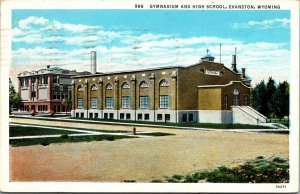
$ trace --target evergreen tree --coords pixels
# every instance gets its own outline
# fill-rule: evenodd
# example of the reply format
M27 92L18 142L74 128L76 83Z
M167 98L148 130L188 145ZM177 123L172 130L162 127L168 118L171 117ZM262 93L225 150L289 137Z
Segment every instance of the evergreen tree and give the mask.
M273 102L274 103L272 99L274 94L275 94L276 90L275 81L271 78L273 77L269 77L268 83L266 85L266 93L267 107L268 105L267 109L268 111L266 115L266 116L270 117L271 114L274 113L273 106L274 108L274 106Z
M268 109L266 93L266 86L264 80L262 81L254 87L253 92L253 107L258 111L264 115L267 115L268 113Z
M272 98L272 109L277 117L282 118L289 115L289 85L287 81L285 81L281 83L280 82L277 89Z
M23 105L21 97L19 96L15 90L15 88L10 78L9 79L9 109L10 107L9 113L11 113L12 108L19 108Z

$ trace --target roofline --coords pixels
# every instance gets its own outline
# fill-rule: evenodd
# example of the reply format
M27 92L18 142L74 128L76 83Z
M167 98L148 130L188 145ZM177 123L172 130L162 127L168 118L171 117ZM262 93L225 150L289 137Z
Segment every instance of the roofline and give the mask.
M185 66L168 66L164 67L150 68L143 69L131 70L120 71L112 72L103 73L101 72L96 72L96 74L84 75L77 75L72 78L75 78L90 77L101 76L105 76L115 74L133 73L136 72L148 71L159 70L168 69L185 68L189 67L190 66L183 67Z
M221 87L225 87L231 85L235 82L236 83L240 83L244 86L250 89L252 87L250 87L246 85L241 81L231 81L227 84L223 85L201 85L196 87L199 88L210 88Z

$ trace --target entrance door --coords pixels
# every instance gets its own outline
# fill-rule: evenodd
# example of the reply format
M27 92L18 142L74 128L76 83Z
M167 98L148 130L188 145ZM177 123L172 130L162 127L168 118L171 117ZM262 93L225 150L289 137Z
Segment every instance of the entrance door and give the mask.
M183 122L187 122L187 114L183 114L183 119L182 120Z

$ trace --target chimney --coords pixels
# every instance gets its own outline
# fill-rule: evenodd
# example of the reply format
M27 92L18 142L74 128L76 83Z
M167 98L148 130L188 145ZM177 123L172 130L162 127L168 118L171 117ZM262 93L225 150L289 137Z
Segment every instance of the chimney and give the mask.
M246 73L246 68L241 68L242 70L242 78L246 78L246 74L245 71Z
M96 65L97 67L96 58L96 51L91 51L91 74L96 74Z
M232 55L232 70L237 73L238 72L236 66L237 66L236 61L236 55Z

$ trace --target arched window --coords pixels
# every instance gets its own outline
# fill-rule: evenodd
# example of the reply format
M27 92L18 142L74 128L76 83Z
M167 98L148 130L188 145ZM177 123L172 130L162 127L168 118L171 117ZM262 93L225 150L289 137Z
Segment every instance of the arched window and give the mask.
M233 105L238 106L239 106L240 102L240 94L238 90L236 89L234 89L233 96Z
M81 91L79 92L84 91L84 87L83 89L82 85L79 85L77 89L77 91Z
M224 99L225 108L228 109L228 95L226 93Z
M98 90L98 86L96 84L92 84L91 89L93 91L97 91Z
M163 81L162 79L159 85L161 87L168 87L169 86L169 82L167 80L163 79Z
M148 88L148 84L144 81L142 81L140 85L141 88Z
M113 87L109 82L106 87L107 90L112 90L113 88Z
M130 86L126 81L124 84L123 82L122 89L129 89L130 87Z
M248 102L248 96L246 94L244 97L244 105L248 106L246 105L250 104Z

